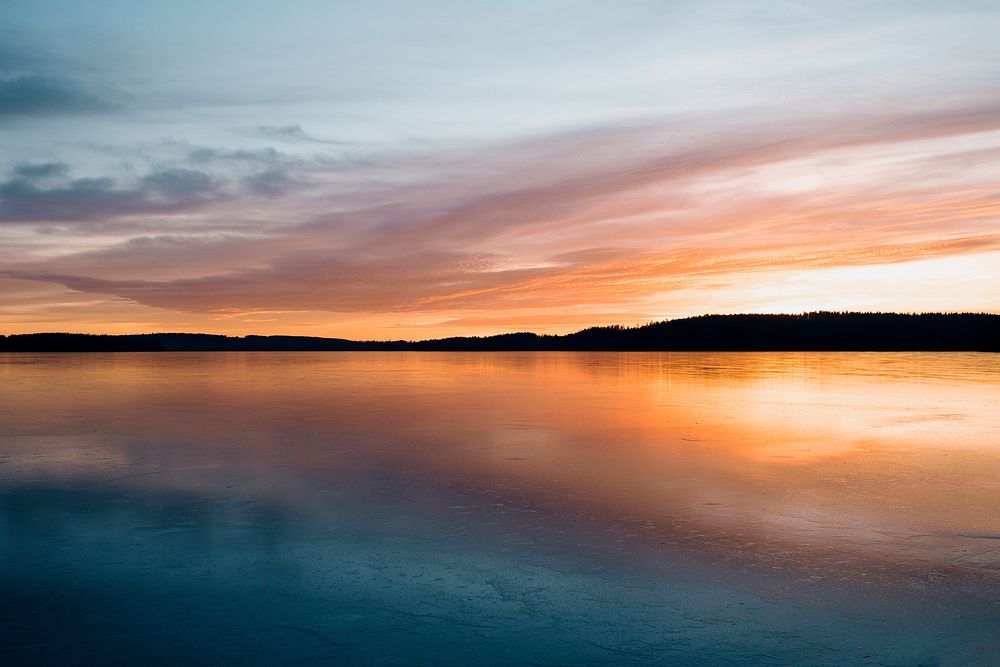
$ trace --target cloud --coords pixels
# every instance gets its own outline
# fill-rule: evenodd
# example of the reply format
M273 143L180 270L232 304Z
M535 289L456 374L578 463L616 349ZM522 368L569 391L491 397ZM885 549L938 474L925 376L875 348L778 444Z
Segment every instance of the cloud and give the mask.
M276 138L296 140L312 140L297 123L293 125L274 126L272 125L261 125L253 128L256 133L266 136Z
M65 79L34 74L24 74L0 78L0 118L5 117L43 115L92 113L113 110L120 106L122 96L118 94L106 93L100 95L74 82Z
M1000 103L991 101L962 108L945 108L882 114L878 117L830 117L785 124L750 124L714 119L712 124L698 123L681 128L668 123L600 128L543 139L531 145L513 146L498 158L515 160L514 167L501 167L498 174L491 173L490 156L480 160L475 170L457 177L482 190L467 193L464 197L438 193L425 211L414 211L403 224L389 224L381 228L383 243L411 244L419 237L458 239L465 242L541 228L575 227L616 214L611 209L622 209L624 196L651 188L660 190L647 207L663 207L667 187L688 185L698 180L838 150L873 148L1000 129ZM481 185L474 181L477 171L487 177Z
M74 275L16 270L0 270L0 275L17 279L58 283L73 290L118 296L145 305L180 311L217 313L265 311L408 312L480 309L557 308L586 304L604 307L626 305L657 291L686 289L753 273L893 263L1000 250L1000 234L919 243L897 244L818 243L803 245L715 248L687 248L669 253L643 253L610 263L554 265L530 268L502 268L501 258L484 254L424 250L403 254L362 256L355 252L296 253L284 256L267 267L194 278L113 280Z
M257 194L273 196L282 194L299 183L291 177L286 170L275 168L253 174L244 178L243 183L249 190Z
M251 194L270 196L277 196L304 182L290 173L293 169L300 171L308 168L312 163L307 160L293 157L269 147L249 150L229 150L201 147L190 151L188 158L192 163L199 164L226 163L237 170L258 169L244 176L239 180Z
M188 159L195 163L225 162L246 163L252 163L268 165L284 165L298 162L286 154L270 147L255 149L228 150L206 147L199 147L191 150L188 155Z
M297 253L283 257L269 267L201 278L184 278L167 281L143 280L110 280L71 275L14 270L0 272L7 277L58 283L75 290L114 295L157 307L200 312L318 310L362 312L371 309L406 310L406 304L432 297L443 289L465 289L509 282L511 273L523 275L530 272L491 271L493 264L488 256L426 250L407 254L361 256L354 252L330 253Z
M121 187L114 179L103 177L68 178L68 167L63 162L17 166L9 180L0 183L0 222L15 223L69 222L80 221L103 221L125 215L174 212L198 207L223 196L221 184L204 172L186 169L166 169L153 172L143 177L132 187Z
M351 142L323 139L306 132L299 124L290 124L288 125L259 125L249 129L249 133L265 137L271 139L290 142L304 142L333 145L350 145L355 142Z
M18 165L14 168L14 172L15 176L22 179L37 180L53 177L63 177L67 175L69 170L69 165L64 162L47 162L43 163L29 163Z
M209 175L203 172L187 169L174 168L160 171L150 174L142 178L141 185L149 191L157 193L170 200L190 200L210 194L215 189L215 182Z

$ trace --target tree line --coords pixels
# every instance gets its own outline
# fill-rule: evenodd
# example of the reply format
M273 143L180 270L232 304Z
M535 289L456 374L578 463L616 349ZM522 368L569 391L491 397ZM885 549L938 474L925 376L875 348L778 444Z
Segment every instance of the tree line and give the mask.
M476 337L456 337L418 341L357 341L335 338L251 335L239 337L208 334L166 333L107 335L64 333L37 333L0 336L0 352L127 352L182 351L694 351L1000 351L1000 315L981 313L933 313L913 314L870 312L813 312L793 315L776 314L708 315L656 322L635 327L613 326L593 327L565 335L543 335L525 332Z

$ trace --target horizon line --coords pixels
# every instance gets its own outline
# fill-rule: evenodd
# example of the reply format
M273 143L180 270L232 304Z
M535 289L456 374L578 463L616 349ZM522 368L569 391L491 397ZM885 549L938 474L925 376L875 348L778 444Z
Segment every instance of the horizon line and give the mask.
M459 339L486 339L507 336L528 335L543 338L562 338L594 330L609 330L632 331L667 323L718 317L726 318L747 317L771 318L776 317L803 317L817 315L860 316L897 316L908 317L931 316L981 316L1000 317L1000 312L990 311L906 311L816 310L791 313L774 312L764 313L738 312L734 313L711 313L650 321L633 325L617 324L591 325L564 333L542 333L526 330L451 336L413 340L409 339L367 339L363 340L333 336L322 336L285 333L264 334L248 333L236 335L232 334L210 333L202 331L150 331L138 333L89 333L66 331L43 331L16 333L0 333L1 338L53 335L68 336L119 337L155 336L211 336L233 340L251 338L298 338L345 341L355 343L421 343Z

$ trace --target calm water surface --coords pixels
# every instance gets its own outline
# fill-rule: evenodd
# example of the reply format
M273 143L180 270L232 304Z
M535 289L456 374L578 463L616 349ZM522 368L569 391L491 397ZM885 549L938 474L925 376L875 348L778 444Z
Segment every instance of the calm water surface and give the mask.
M1000 665L1000 356L957 353L637 353L165 353L161 354L0 355L0 664L556 664Z

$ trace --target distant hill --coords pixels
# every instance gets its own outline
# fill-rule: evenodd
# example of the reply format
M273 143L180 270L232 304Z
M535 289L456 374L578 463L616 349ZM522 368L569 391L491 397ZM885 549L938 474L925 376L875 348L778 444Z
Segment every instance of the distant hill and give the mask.
M564 335L540 335L532 333L515 333L481 337L458 337L419 341L353 341L344 339L294 336L257 336L233 337L206 334L160 333L130 335L98 335L63 333L18 334L0 337L0 352L137 352L166 351L614 351L981 351L1000 352L1000 315L968 313L903 314L893 313L816 312L797 315L709 315L658 322L636 327L595 327Z

